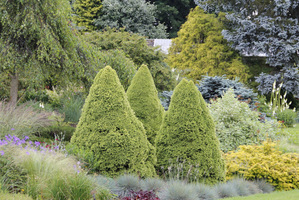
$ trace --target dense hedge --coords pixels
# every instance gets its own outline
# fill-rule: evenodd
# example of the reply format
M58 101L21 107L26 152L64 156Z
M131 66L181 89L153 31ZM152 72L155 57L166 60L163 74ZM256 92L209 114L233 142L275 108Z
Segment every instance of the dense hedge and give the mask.
M75 132L70 142L87 150L92 150L97 161L97 168L100 173L106 175L113 176L125 173L138 173L142 176L152 176L155 174L154 165L156 160L155 149L148 141L142 123L136 117L128 102L124 89L120 83L116 73L109 65L98 73L91 88L82 111L82 114Z
M154 83L153 79L149 70L146 65L142 65L134 77L131 84L128 89L127 94L129 102L137 117L143 124L149 141L154 145L155 138L160 128L164 111L163 106L162 106L158 97L158 93Z
M210 115L205 102L200 93L192 81L188 81L184 78L175 89L170 104L169 109L165 114L161 128L156 139L157 155L158 162L157 163L158 167L168 168L170 159L175 159L179 158L187 164L192 165L183 173L187 173L188 170L192 168L191 173L198 176L207 183L216 183L225 179L225 169L224 162L221 156L218 139L216 137L214 123Z

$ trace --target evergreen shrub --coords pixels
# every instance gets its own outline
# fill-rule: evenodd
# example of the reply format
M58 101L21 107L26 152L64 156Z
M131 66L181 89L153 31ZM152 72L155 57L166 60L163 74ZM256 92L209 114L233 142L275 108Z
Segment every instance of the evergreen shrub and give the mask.
M232 80L228 79L227 79L225 75L221 76L201 76L203 77L196 86L201 93L204 99L207 103L210 103L211 99L214 99L221 98L224 93L230 88L234 89L234 93L238 100L243 101L249 104L252 109L257 109L257 94L253 92L253 90L247 87L237 79ZM164 91L160 93L160 97L162 104L166 111L168 109L173 91Z
M102 175L116 176L125 173L139 173L140 176L153 176L155 173L154 165L156 160L155 149L148 141L142 123L136 117L128 102L126 94L119 80L115 71L109 65L97 74L88 96L83 107L82 114L75 132L71 139L71 143L92 152L95 157L97 169Z
M199 85L196 85L201 93L204 99L208 102L212 99L221 98L222 95L230 88L234 89L234 93L239 100L244 101L248 101L252 104L257 98L257 94L253 92L253 90L248 88L242 83L238 81L238 79L231 80L226 78L225 74L224 76L203 76L203 77L199 83Z
M198 176L201 180L207 183L216 183L224 180L225 172L225 166L220 152L219 143L215 133L215 125L204 100L192 81L188 81L184 78L176 87L171 101L169 109L165 114L161 127L156 139L157 157L158 158L157 165L159 168L164 167L166 170L170 159L175 159L179 158L188 165L193 167L198 166L197 171L191 168L189 172L185 169L184 174L191 174Z
M264 179L278 190L290 190L299 188L299 154L293 153L287 153L283 154L282 152L278 150L275 143L266 141L261 145L258 146L254 145L242 145L238 151L234 152L229 152L225 154L225 158L227 167L227 180L239 175L242 176L246 179L251 180L260 179Z
M250 109L247 103L241 102L236 98L233 90L229 89L223 96L215 101L211 101L211 104L208 105L210 110L211 115L215 123L216 129L216 134L220 142L220 146L221 150L225 152L237 149L241 145L255 144L259 144L266 139L267 136L271 136L272 138L276 138L276 134L277 130L276 128L277 122L273 121L274 122L267 121L263 123L259 121L259 113Z
M150 142L154 144L155 139L158 131L159 131L162 121L164 110L162 106L158 97L158 93L154 83L153 79L149 70L146 65L142 65L134 77L131 84L128 89L127 92L128 99L131 107L134 111L136 116L143 124L146 131L147 137Z

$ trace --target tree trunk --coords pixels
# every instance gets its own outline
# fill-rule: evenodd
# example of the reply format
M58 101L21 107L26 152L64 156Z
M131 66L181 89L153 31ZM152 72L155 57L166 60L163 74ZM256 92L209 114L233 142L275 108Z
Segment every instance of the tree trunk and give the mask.
M10 98L9 102L12 106L16 106L17 102L18 94L18 77L17 73L15 73L10 75L11 79L10 86Z

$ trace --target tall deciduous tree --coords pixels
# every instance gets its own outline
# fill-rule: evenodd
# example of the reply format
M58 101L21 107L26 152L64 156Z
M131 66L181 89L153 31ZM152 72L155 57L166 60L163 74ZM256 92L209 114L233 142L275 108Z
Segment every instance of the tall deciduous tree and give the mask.
M47 78L57 82L61 82L71 80L76 81L81 79L86 70L87 66L93 65L96 60L92 58L92 52L84 50L75 35L70 26L70 3L66 0L46 0L42 1L32 0L13 0L9 1L0 1L0 69L1 75L9 76L11 81L10 86L10 100L14 105L17 101L18 83L21 78L29 79L33 83L39 83ZM65 77L62 80L61 76Z
M185 161L184 175L186 176L189 170L201 180L211 184L216 183L225 179L225 165L220 153L219 142L216 136L214 123L205 102L200 93L192 81L188 81L184 78L175 88L170 104L169 109L165 114L161 127L156 139L157 157L157 166L167 168L169 164L170 159L176 160L178 158ZM196 171L196 166L198 167Z
M155 139L158 131L159 131L162 121L164 110L158 97L158 93L154 83L153 79L149 70L146 65L142 65L134 77L127 91L128 100L137 117L143 124L146 131L147 137L150 142L154 144Z
M108 26L112 28L122 28L124 27L126 31L136 33L143 36L146 36L150 38L167 38L166 27L155 19L156 14L156 6L147 2L144 0L103 0L103 4L102 13L100 17L95 21L95 25L102 30Z
M157 6L157 17L159 21L167 26L167 32L169 33L169 37L172 38L176 37L181 25L186 21L186 18L189 13L191 8L195 8L196 4L195 6L194 0L147 0L153 3Z
M71 139L71 143L88 150L92 152L95 159L96 168L100 173L105 175L114 176L126 173L138 173L142 176L154 176L155 172L154 165L156 161L155 148L151 145L147 139L143 124L138 120L130 106L125 92L119 80L115 71L109 65L98 73L91 88L88 96L85 102L79 122L75 132Z
M102 0L76 0L74 6L76 16L74 17L76 21L78 26L82 26L86 28L87 31L93 30L95 29L94 22L100 15L102 6Z
M212 14L206 14L203 10L197 7L191 11L186 22L183 24L181 29L178 33L178 37L173 40L169 55L167 60L171 67L181 69L183 69L188 77L195 79L200 79L202 75L208 74L210 76L221 75L225 75L229 78L239 77L241 81L246 81L249 75L248 74L249 70L247 66L243 64L239 55L229 47L227 42L223 38L221 32L224 27L222 21L225 15L221 14L217 17Z

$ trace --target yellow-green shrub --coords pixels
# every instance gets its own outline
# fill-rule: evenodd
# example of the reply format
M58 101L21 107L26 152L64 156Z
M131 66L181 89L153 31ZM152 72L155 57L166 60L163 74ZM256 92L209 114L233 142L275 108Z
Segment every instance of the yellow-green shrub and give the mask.
M299 154L293 153L283 153L276 148L276 143L266 141L262 145L258 146L254 145L243 145L239 147L240 149L236 152L229 152L224 156L226 161L227 171L226 178L229 179L233 178L234 176L241 175L246 179L252 180L255 179L265 179L271 184L276 187L277 190L288 190L295 189L299 188Z

